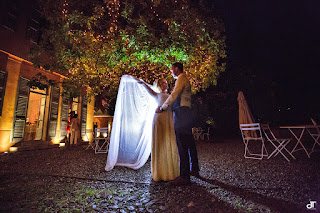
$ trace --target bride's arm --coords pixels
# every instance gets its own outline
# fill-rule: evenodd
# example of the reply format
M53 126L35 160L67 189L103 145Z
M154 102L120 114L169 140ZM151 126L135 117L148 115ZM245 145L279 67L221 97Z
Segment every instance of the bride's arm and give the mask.
M138 83L144 85L145 89L146 88L150 95L155 96L157 95L157 93L147 85L144 81L140 80L139 79Z
M149 87L149 85L142 80L137 78L138 77L132 76L132 78L136 80L138 84L143 84L145 88L146 88L148 93L153 96L156 96L157 94L154 90Z

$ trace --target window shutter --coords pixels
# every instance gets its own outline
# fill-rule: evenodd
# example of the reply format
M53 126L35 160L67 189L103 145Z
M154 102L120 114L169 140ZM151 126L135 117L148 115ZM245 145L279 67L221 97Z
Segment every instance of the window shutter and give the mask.
M7 78L7 72L1 71L0 72L0 117L2 114L2 110L3 104L5 93L6 84Z
M68 119L69 113L68 115L69 105L68 98L66 96L62 96L62 104L60 120L61 121L60 126L60 139L64 139L67 135L67 131L66 131Z
M57 124L58 114L59 105L60 89L57 87L52 87L51 98L51 103L50 118L49 122L48 135L50 138L50 139L54 139L56 135Z
M23 139L25 127L26 120L27 106L28 108L29 91L30 89L28 85L29 80L22 77L21 76L19 80L18 99L16 103L15 114L15 118L13 132L13 136L12 141L14 142L18 142L22 140Z
M86 135L86 129L87 113L87 96L84 96L82 100L82 104L81 117L81 137L85 137Z

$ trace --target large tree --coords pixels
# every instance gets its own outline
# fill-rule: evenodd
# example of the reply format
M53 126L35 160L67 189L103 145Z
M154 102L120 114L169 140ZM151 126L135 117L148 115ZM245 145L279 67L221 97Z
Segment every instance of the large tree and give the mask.
M84 85L91 87L91 93L95 95L103 93L111 97L115 95L121 76L125 74L130 74L150 82L159 77L170 77L170 65L177 61L184 63L186 73L191 80L192 87L194 92L206 89L209 85L216 84L216 79L225 68L225 64L222 59L226 57L225 48L224 25L215 15L212 4L204 1L186 0L93 0L89 1L81 0L42 0L41 5L46 23L38 46L32 50L31 55L35 64L51 70L55 70L61 72L69 78L67 85L78 88Z

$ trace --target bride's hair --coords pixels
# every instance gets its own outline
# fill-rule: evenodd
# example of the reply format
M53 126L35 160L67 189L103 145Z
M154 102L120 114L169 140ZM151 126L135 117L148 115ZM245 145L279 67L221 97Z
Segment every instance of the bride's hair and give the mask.
M161 82L161 81L166 80L165 78L161 78L156 80L156 85L159 90L160 92L161 90L161 84L160 86Z

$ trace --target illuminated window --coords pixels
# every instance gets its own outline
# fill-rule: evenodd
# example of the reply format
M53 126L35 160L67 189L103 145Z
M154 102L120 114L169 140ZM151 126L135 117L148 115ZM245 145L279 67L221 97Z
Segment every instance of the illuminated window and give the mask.
M3 99L4 101L5 90L7 78L7 72L1 71L0 72L0 116L2 115Z

